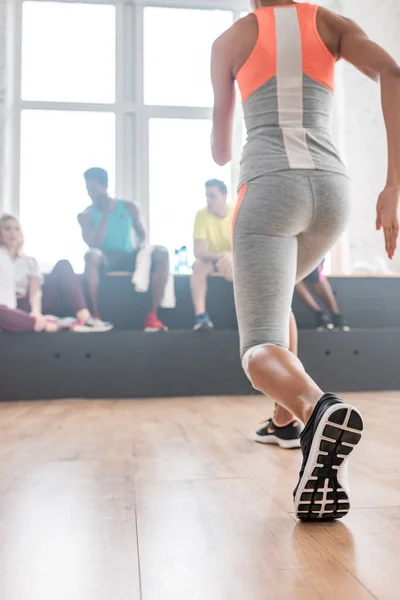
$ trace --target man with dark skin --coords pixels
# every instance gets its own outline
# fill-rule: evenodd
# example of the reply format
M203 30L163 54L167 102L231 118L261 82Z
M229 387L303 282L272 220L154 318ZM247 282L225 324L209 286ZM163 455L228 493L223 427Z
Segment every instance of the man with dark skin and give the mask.
M98 295L100 271L123 271L133 273L135 268L137 253L146 240L146 234L142 224L138 207L133 203L122 200L111 198L108 193L108 174L103 168L90 168L84 175L88 194L93 203L77 217L82 230L82 235L89 248L85 258L86 265L85 276L91 308L94 314L98 315ZM151 301L148 314L145 320L144 327L145 331L161 331L167 329L157 316L157 310L161 303L169 274L169 258L168 251L162 247L156 247L152 255L151 278Z

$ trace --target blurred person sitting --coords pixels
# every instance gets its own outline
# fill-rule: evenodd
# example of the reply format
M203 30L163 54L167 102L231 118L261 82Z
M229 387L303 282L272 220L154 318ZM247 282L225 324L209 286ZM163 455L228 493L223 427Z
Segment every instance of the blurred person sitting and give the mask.
M90 306L95 316L99 319L98 296L100 273L115 272L125 272L134 273L135 269L137 256L146 239L146 234L142 224L138 207L134 204L124 200L111 198L108 193L108 174L103 168L91 168L84 173L87 191L92 203L78 218L82 231L82 236L89 248L85 258L86 265L85 274ZM151 275L151 300L148 314L145 319L144 325L145 331L160 331L168 329L157 316L157 310L163 298L169 274L169 253L164 247L155 247L152 254Z
M90 313L86 306L79 280L68 261L59 261L52 272L44 281L35 258L26 255L23 251L24 240L22 230L18 218L5 214L0 219L0 237L2 289L0 307L0 330L18 333L28 331L54 331L58 329L57 322L48 319L43 315L63 316L64 308L76 317L76 322L71 323L70 329L77 332L106 331L112 329L112 325L92 318ZM7 298L3 299L5 293Z
M206 182L205 186L206 190L207 207L197 213L194 226L194 252L196 260L193 266L193 273L191 283L192 298L195 312L195 320L194 331L213 329L213 323L206 309L207 277L211 275L219 275L229 281L233 280L232 267L232 247L231 230L234 207L227 203L227 187L222 181L214 179Z
M343 316L339 309L332 287L328 279L323 272L324 260L319 266L302 281L295 285L295 292L306 306L314 313L316 328L319 331L325 331L335 329L348 332L349 328L346 324ZM330 313L330 317L327 316L310 291L307 286L310 286L315 294L324 304L328 309Z

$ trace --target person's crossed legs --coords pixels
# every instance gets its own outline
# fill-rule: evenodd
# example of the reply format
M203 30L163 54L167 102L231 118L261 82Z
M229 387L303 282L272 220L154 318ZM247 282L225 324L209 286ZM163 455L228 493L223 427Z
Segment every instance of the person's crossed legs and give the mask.
M254 387L270 397L306 424L301 441L304 458L299 481L295 491L295 505L298 518L339 518L348 512L349 502L344 475L340 483L338 478L347 456L361 438L362 420L355 408L343 404L334 394L325 394L306 372L301 362L289 348L289 320L295 282L304 278L321 260L342 232L347 221L348 207L348 179L336 174L296 171L261 177L251 182L241 191L234 232L234 281L243 366ZM340 442L345 432L347 441L344 447ZM323 496L322 505L319 499L320 492Z
M335 328L347 331L349 330L339 309L332 287L328 278L322 273L323 265L323 261L303 280L297 283L295 287L296 293L305 305L315 314L316 328L321 331ZM329 319L310 291L308 286L312 287L315 294L329 310L331 317Z
M81 322L85 322L89 320L91 316L90 311L87 309L82 289L81 284L70 263L66 260L61 260L55 266L50 274L46 278L43 288L42 313L60 316L59 312L62 307L65 307L68 315L74 315Z
M5 331L11 333L40 332L44 331L49 332L56 332L58 329L57 324L46 320L42 315L37 317L32 317L25 311L18 309L11 309L3 305L0 305L0 331Z
M96 249L92 249L85 255L85 275L89 304L96 317L99 318L99 308L98 297L101 272L113 271L117 271L133 273L135 269L136 263L137 252L128 253L112 252L104 253L100 250ZM145 325L146 330L152 331L166 329L157 316L157 311L162 301L169 274L169 254L166 248L159 246L155 246L152 253L150 293L150 303L148 316L146 316Z
M350 331L340 310L331 284L328 278L322 274L317 281L313 282L312 286L316 294L328 309L331 315L334 328L344 331Z

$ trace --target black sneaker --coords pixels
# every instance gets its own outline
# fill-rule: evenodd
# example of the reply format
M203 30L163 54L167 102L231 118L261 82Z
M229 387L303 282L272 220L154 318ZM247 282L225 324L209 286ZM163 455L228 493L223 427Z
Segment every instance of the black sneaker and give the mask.
M303 454L303 462L300 473L300 479L294 491L294 501L296 516L301 520L330 520L344 517L348 513L350 506L347 473L347 458L361 438L363 427L363 421L361 415L355 407L343 403L335 394L325 394L317 404L310 419L301 435L301 446Z
M299 421L295 420L283 427L279 427L274 424L272 419L269 419L263 427L255 433L254 438L255 441L266 444L275 444L280 446L281 448L288 449L300 448L300 442L301 426Z
M333 325L330 320L327 316L323 311L320 311L315 313L315 319L316 327L317 331L326 331L331 330L333 329Z
M344 320L344 318L342 314L336 314L338 315L333 315L333 327L338 330L344 331L345 332L349 332L350 330L349 326L347 326Z

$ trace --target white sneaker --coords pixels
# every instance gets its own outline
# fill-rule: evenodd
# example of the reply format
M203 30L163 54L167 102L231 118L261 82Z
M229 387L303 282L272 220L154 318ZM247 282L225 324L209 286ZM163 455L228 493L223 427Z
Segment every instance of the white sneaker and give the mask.
M113 329L113 325L110 323L102 321L102 320L91 317L85 322L78 322L71 326L71 331L76 332L86 332L84 333L93 332L105 332L109 331Z

